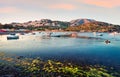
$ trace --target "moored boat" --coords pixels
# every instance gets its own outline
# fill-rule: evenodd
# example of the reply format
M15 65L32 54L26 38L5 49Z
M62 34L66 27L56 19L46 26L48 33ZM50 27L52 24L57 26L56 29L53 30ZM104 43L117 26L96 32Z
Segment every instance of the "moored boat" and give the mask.
M70 37L71 35L72 34L64 33L50 33L50 37Z
M103 36L103 34L97 34L97 36Z
M110 40L106 40L105 43L108 44L112 42Z
M14 33L12 33L7 36L7 40L18 39L19 39L19 36Z

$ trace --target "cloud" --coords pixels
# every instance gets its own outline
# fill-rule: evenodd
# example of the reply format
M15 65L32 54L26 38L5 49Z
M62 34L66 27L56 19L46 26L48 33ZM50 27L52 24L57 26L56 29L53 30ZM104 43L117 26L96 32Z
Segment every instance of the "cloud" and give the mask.
M120 6L120 0L63 0L65 1L57 0L0 0L0 6L1 4L12 5L17 5L18 4L26 6L33 6L31 5L36 6L45 7L49 5L53 5L54 6L50 6L55 9L54 5L55 6L57 7L55 8L64 9L68 9L66 8L70 9L70 10L75 8L76 7L72 4L74 3L79 4L76 2L80 1L78 2L91 5L93 5L101 7L111 8Z
M76 2L73 0L63 0L65 1L57 0L1 0L0 3L0 5L7 6L14 6L24 8L32 8L45 9L49 9L47 10L52 9L53 10L54 9L55 10L57 9L62 10L60 9L65 10L73 10L77 7L76 6L73 2Z
M0 7L0 13L16 13L20 11L21 10L16 9L18 8L12 7Z
M120 0L76 0L82 2L86 4L93 5L101 7L110 8L112 8L120 6Z
M55 5L51 5L50 8L55 9L68 10L72 10L76 9L76 6L75 6L71 4L53 4Z

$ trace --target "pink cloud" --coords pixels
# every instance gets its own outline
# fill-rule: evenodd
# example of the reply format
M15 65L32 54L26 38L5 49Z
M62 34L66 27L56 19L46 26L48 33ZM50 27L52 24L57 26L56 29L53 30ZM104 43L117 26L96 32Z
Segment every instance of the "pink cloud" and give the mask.
M0 13L15 13L19 11L17 8L13 7L0 7Z
M71 4L53 4L55 5L51 5L50 8L54 9L58 9L69 10L73 10L77 8L73 5Z
M85 1L81 0L77 0L86 4L87 4L99 6L101 7L112 8L120 6L120 0L83 0Z

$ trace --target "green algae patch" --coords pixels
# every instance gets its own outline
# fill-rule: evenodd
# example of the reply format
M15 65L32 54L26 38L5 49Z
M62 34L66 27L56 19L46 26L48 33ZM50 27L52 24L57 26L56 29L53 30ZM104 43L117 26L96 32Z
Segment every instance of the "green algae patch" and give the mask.
M0 76L9 75L11 75L17 77L24 77L22 76L27 77L118 77L113 73L109 72L109 70L107 70L105 66L90 66L92 65L88 66L80 66L65 62L66 63L62 62L56 61L51 60L43 61L39 58L14 58L2 55L1 57L0 55ZM120 76L118 72L117 75L119 75Z

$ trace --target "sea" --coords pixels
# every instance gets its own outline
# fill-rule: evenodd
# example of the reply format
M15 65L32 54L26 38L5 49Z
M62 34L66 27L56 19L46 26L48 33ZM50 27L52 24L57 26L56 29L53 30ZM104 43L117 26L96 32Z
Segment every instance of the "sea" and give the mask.
M80 33L82 32L77 32L78 36L82 36L87 37L89 38L73 37L51 37L45 36L46 32L41 32L37 33L37 31L34 35L30 33L29 33L22 35L18 34L19 38L20 39L12 40L7 40L7 35L0 35L0 52L3 52L7 54L12 54L17 56L30 57L34 58L38 57L42 59L43 60L52 60L68 62L73 63L80 65L103 65L120 69L120 35L118 32L117 34L113 33L103 33L89 32ZM59 34L66 33L64 32L55 32L55 34ZM105 41L109 39L110 43L106 43ZM72 33L70 32L66 32L67 33Z

